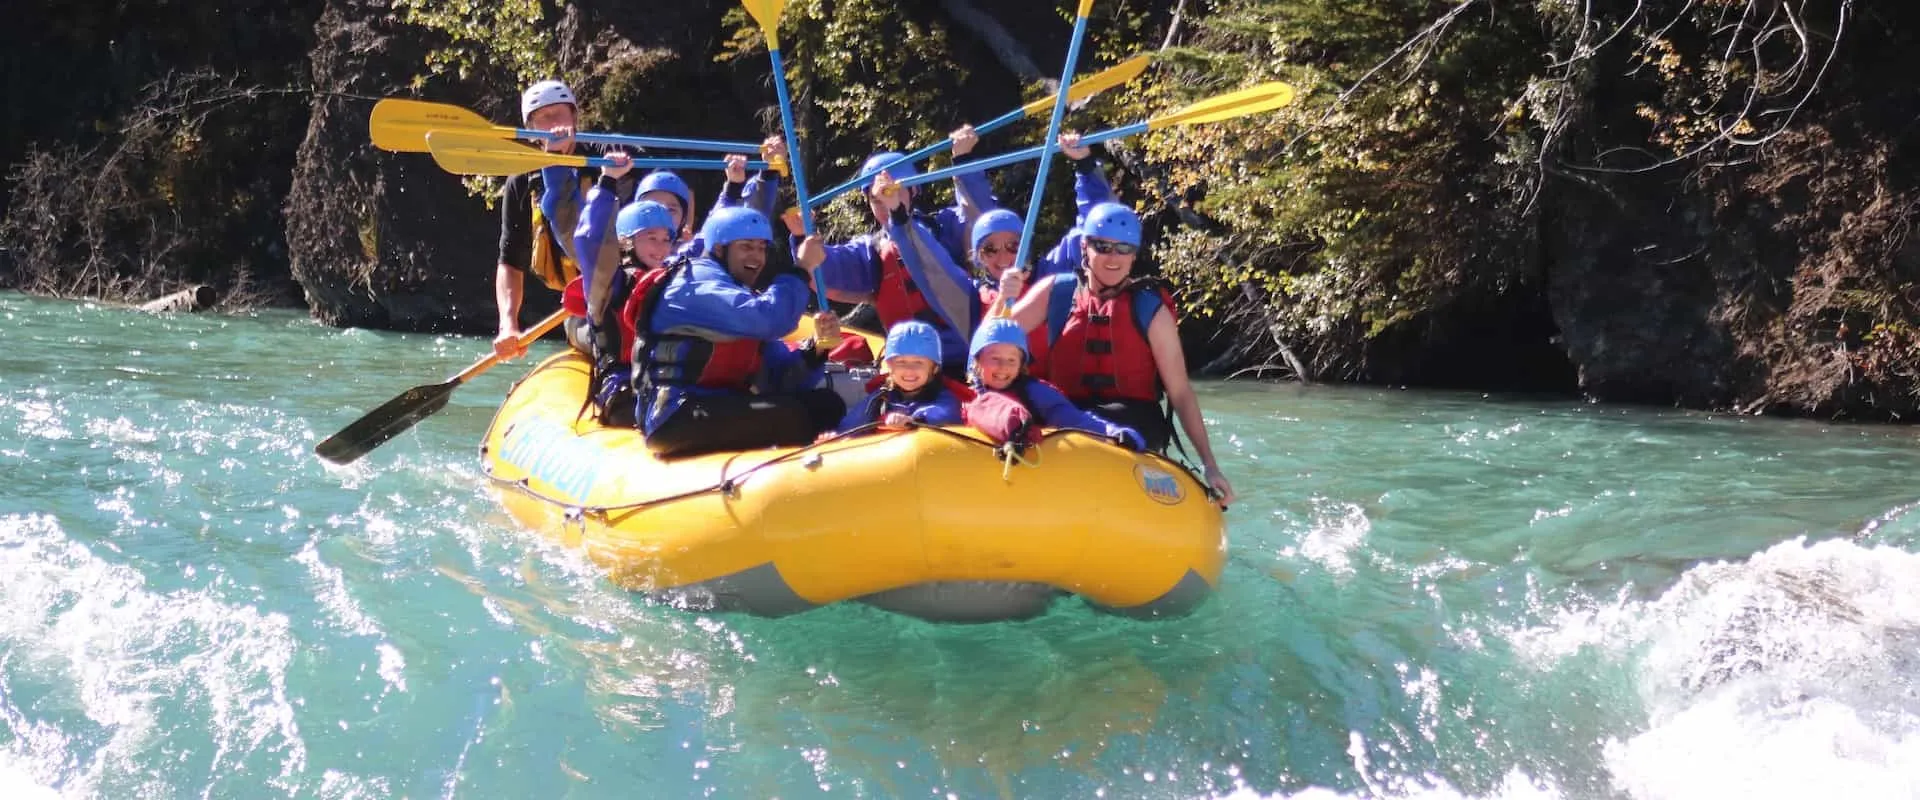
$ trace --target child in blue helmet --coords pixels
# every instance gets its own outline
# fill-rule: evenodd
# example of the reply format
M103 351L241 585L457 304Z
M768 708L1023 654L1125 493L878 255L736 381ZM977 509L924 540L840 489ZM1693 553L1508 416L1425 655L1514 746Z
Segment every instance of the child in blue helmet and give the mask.
M619 317L640 274L663 266L672 250L676 222L669 208L652 200L635 200L612 215L617 193L612 185L598 185L590 191L573 238L574 251L580 255L580 279L566 293L567 308L576 315L568 321L569 338L586 342L585 350L594 362L589 388L603 424L614 426L634 426L634 400L630 385L631 334L622 330ZM613 237L607 237L609 216L613 216Z
M937 375L942 359L940 339L936 330L925 322L911 320L895 325L888 333L883 354L886 372L881 378L882 384L869 394L865 402L851 409L838 427L845 432L877 421L883 428L906 428L913 424L934 425L956 425L961 423L961 404L972 397L972 392L964 386Z
M984 321L972 339L970 356L973 363L975 398L965 406L966 420L999 441L1031 439L1042 426L1082 431L1107 438L1135 450L1144 450L1145 442L1136 430L1109 422L1095 414L1079 409L1052 385L1026 374L1027 336L1017 323L1007 318L991 318Z

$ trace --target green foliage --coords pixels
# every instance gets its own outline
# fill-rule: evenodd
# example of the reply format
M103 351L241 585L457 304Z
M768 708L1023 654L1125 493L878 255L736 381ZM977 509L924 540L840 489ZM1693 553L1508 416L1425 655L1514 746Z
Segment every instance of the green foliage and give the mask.
M952 108L970 74L952 55L945 18L935 8L875 0L794 0L787 4L781 27L781 43L802 141L814 157L808 162L827 179L854 174L870 151L916 147L943 135L954 126ZM762 34L751 17L736 8L724 17L730 31L718 58L730 61L748 59L764 64L767 57Z
M1165 273L1183 287L1184 301L1198 316L1222 316L1248 302L1276 301L1256 319L1309 346L1316 371L1353 367L1365 340L1405 324L1469 291L1507 285L1525 261L1492 257L1511 248L1531 161L1512 156L1530 141L1525 131L1506 125L1513 103L1527 86L1525 70L1510 69L1514 54L1539 45L1525 34L1528 20L1495 8L1472 24L1425 30L1436 20L1434 4L1409 0L1357 4L1337 0L1229 0L1201 19L1182 45L1165 51L1152 81L1130 89L1122 103L1129 108L1169 109L1260 81L1284 80L1300 91L1300 100L1278 112L1207 125L1171 128L1117 144L1142 156L1161 193L1206 218L1209 227L1168 227L1153 254Z
M415 89L423 87L431 75L450 75L466 81L479 73L502 67L523 84L560 74L552 30L541 0L393 0L393 7L402 21L445 35L448 43L429 52L424 66L426 71L414 79Z

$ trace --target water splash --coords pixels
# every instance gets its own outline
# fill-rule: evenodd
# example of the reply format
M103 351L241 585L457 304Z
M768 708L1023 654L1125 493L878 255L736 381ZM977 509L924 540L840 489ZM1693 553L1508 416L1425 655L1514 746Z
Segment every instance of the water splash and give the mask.
M226 602L211 591L152 592L134 570L109 563L70 539L50 516L0 517L0 634L7 655L0 692L15 739L3 752L66 793L111 796L170 796L181 786L207 786L231 780L282 786L306 768L306 754L286 691L285 675L295 647L285 617ZM64 741L47 733L48 726L65 732Z
M1558 614L1551 625L1514 634L1514 644L1542 670L1580 654L1597 654L1628 672L1641 699L1646 722L1638 733L1607 737L1600 746L1614 786L1630 797L1651 800L1713 796L1765 798L1846 797L1909 797L1920 795L1920 574L1920 556L1888 547L1866 547L1844 540L1793 539L1738 562L1716 562L1693 567L1665 594L1648 603L1629 600Z

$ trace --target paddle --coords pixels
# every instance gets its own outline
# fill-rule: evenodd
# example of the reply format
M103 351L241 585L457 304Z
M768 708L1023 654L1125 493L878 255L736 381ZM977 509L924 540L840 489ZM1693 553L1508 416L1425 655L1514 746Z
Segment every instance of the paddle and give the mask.
M1058 93L1046 133L1042 142L1037 173L1022 231L1016 257L1012 264L1013 269L1029 271L1028 262L1036 224L1045 190L1048 170L1052 160L1049 156L1056 145L1061 121L1066 107L1066 93ZM1093 0L1080 0L1060 81L1061 86L1070 86ZM1004 299L1003 309L1010 309L1016 298L1009 293Z
M1073 83L1068 90L1069 103L1079 103L1106 89L1126 83L1144 72L1151 60L1148 54L1140 54L1115 66ZM902 163L916 163L944 151L951 146L953 140L944 138L934 143L905 155L873 171L861 173L854 178L812 197L812 203L817 207L847 192L865 185L878 172ZM1013 122L1048 111L1056 104L1056 95L1049 95L974 127L976 133L983 135Z
M499 126L463 107L442 103L387 97L376 104L369 118L369 134L375 147L394 152L429 152L428 133L435 131L456 131L497 139L519 138L548 141L553 138L551 132ZM578 142L745 154L758 152L758 145L753 143L616 134L576 133L574 137Z
M511 176L549 166L604 167L613 166L613 160L607 157L594 157L548 152L540 149L481 135L457 131L431 131L426 136L432 157L443 169L458 174ZM725 161L678 158L635 158L631 159L632 167L689 170L725 170ZM747 169L766 169L765 161L747 161Z
M1292 86L1278 82L1270 82L1204 100L1142 122L1081 136L1080 143L1087 146L1143 132L1177 126L1216 122L1277 109L1289 104L1296 98ZM1050 149L1042 145L931 171L900 180L899 185L909 187L945 179L962 174L983 170L1040 157Z
M743 6L762 29L769 50L774 83L782 119L784 135L788 144L788 170L792 177L805 235L812 236L815 229L805 177L803 151L797 136L778 38L778 25L786 0L742 0ZM826 295L823 280L816 276L813 281L819 308L824 313L830 309ZM820 344L829 347L838 344L839 336L821 340Z
M465 382L487 371L502 361L497 354L489 354L443 383L413 387L358 419L318 445L314 452L329 462L343 465L352 462L445 407L453 391ZM562 308L519 337L523 348L563 323L569 313Z

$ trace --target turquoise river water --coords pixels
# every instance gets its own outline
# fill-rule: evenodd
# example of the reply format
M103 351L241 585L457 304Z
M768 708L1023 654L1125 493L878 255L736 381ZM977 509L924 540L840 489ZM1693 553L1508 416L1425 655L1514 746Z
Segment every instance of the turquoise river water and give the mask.
M1155 623L1113 618L1066 599L1037 620L989 625L936 625L850 604L780 619L698 614L652 604L610 585L580 556L510 522L482 480L475 446L494 406L524 364L498 369L461 388L448 409L350 467L329 467L310 454L317 441L408 386L441 381L485 351L483 339L329 330L293 313L171 317L0 294L0 798L440 797L1777 798L1920 797L1920 449L1914 431L1456 393L1238 383L1200 387L1216 445L1243 498L1229 513L1231 550L1222 589L1192 617Z

